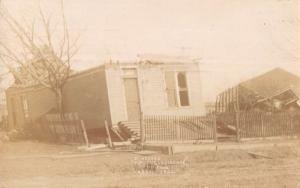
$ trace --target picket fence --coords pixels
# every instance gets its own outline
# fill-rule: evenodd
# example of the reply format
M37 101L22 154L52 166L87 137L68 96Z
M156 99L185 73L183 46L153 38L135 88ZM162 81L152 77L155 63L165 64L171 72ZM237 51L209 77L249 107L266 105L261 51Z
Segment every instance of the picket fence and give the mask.
M142 124L144 133L143 132L145 142L150 141L178 141L201 140L213 140L217 141L220 130L230 126L230 130L233 131L233 136L236 136L238 142L243 138L274 137L295 136L300 134L300 115L293 115L286 113L273 113L251 112L231 112L227 113L211 114L207 116L182 116L160 115L149 115L143 116Z
M239 122L238 120L239 127L238 131L239 130L241 138L269 137L284 136L294 136L297 134L299 125L297 122L297 116L292 116L291 114L285 113L265 113L253 112L249 113L243 112L239 114Z
M64 114L48 114L44 116L43 121L43 128L45 132L51 139L65 143L82 143L86 142L86 133L85 126L83 121L79 119L79 117L77 113L68 113Z
M149 116L144 116L143 120L143 124L145 133L145 141L175 141L196 140L209 140L214 139L214 116L182 116L160 115L147 115Z

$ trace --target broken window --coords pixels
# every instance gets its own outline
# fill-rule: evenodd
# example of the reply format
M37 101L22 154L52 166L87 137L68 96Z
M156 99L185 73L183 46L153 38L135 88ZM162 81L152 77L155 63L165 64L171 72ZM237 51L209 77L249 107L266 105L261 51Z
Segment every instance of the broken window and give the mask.
M189 106L189 99L187 83L186 74L183 72L176 73L175 71L169 71L165 72L166 91L167 93L168 103L169 107L184 106Z
M178 88L180 104L182 106L189 106L189 99L187 83L186 74L183 72L179 72L177 75Z

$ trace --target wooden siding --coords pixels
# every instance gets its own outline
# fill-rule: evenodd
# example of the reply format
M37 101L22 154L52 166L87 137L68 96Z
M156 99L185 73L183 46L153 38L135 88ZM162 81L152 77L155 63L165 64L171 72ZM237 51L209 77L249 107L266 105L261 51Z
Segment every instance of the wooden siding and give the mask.
M160 111L167 108L168 107L164 80L164 74L162 70L161 71L158 67L154 67L152 68L144 69L140 69L139 71L140 79L139 81L141 90L142 106L144 113L146 114L151 112Z
M68 81L64 89L64 103L65 111L69 113L73 112L77 112L86 123L87 129L102 127L105 116L110 124L116 124L121 121L127 121L126 99L125 97L122 71L122 67L133 68L137 67L137 76L142 109L144 114L155 115L200 115L204 114L204 106L202 102L200 73L196 64L184 65L166 65L162 64L156 65L130 65L115 64L104 66L72 76ZM9 99L14 96L16 101L15 111L17 115L18 123L24 122L24 115L22 111L21 95L25 94L28 102L30 118L34 120L54 108L55 104L55 99L53 94L50 90L45 88L17 89L12 88L7 91L9 121L12 122L12 106ZM188 107L169 107L166 94L165 75L165 71L185 71L187 76L190 104Z
M12 88L8 90L7 95L7 103L9 123L9 127L13 127L16 128L24 126L27 122L33 121L40 117L42 115L48 112L55 107L55 97L53 93L48 89L47 88L37 89L37 90L33 92L32 90L24 90L16 88ZM24 114L22 101L22 97L26 98L28 103L29 115L30 116L26 119ZM14 100L14 105L12 104L12 100ZM15 92L19 90L20 92Z
M68 113L77 112L80 114L80 118L86 122L87 129L97 128L103 126L105 115L109 120L109 112L108 101L105 77L105 73L104 70L99 70L92 73L80 76L72 77L65 86L63 95L64 99L64 110ZM24 116L21 99L22 96L26 97L28 102L29 114L29 119L27 120L33 121L55 108L55 96L48 88L24 88L26 89L18 88L11 88L7 91L9 120L10 127L22 127L26 122ZM18 125L13 125L13 111L15 111L17 122ZM13 107L10 99L13 97L16 101L16 105Z
M80 77L76 77L69 80L65 86L63 95L64 99L64 109L66 113L74 113L74 112L78 113L81 119L83 119L86 125L87 129L91 129L95 128L104 127L104 122L105 118L110 119L109 114L108 98L106 82L105 71L104 70L100 70L86 76Z
M138 73L137 75L139 87L139 91L141 102L141 108L144 114L151 115L203 115L205 111L201 93L201 87L200 72L194 64L190 66L181 66L177 67L168 65L166 68L159 66L136 67ZM108 90L109 102L112 124L116 124L121 121L127 121L126 99L125 97L122 70L123 66L118 66L106 67L106 75ZM165 79L165 71L186 71L188 88L189 92L190 106L184 107L169 107L167 99Z
M170 115L204 115L204 105L202 100L201 89L201 85L200 72L195 70L191 71L192 70L186 70L188 90L189 92L190 106L182 107L169 107L167 97L166 91L166 87L164 75L165 71L164 69L156 68L151 69L145 69L141 71L141 75L142 75L140 83L142 83L142 100L143 98L142 105L144 114L157 115L161 114ZM181 69L177 69L177 71L182 71ZM182 70L185 71L185 69Z

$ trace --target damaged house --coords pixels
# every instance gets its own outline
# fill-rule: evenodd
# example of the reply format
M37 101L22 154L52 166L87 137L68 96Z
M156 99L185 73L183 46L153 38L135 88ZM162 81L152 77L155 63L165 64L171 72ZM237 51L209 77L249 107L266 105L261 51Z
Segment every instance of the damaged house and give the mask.
M87 70L72 74L66 83L63 92L63 108L65 113L69 113L76 112L85 123L88 134L102 134L105 130L104 123L106 119L110 127L120 126L128 129L132 132L138 134L140 126L139 121L142 114L153 115L157 114L170 115L200 115L204 114L204 105L201 96L201 84L200 73L198 63L188 62L168 62L168 63L143 60L143 61L128 63L109 63ZM55 112L55 96L50 90L39 85L33 85L25 87L19 87L16 83L6 90L8 113L9 127L14 128L23 127L26 123L35 122L46 114Z
M277 112L296 112L300 110L300 77L284 70L280 68L276 68L263 74L253 78L240 83L236 86L228 89L219 94L217 98L216 105L216 111L219 112L244 111L254 111Z
M299 115L300 109L300 77L284 70L280 68L276 68L263 74L240 83L233 88L229 88L218 95L215 105L215 109L217 116L217 132L225 138L238 140L242 138L264 137L271 136L294 136L300 132L300 119Z

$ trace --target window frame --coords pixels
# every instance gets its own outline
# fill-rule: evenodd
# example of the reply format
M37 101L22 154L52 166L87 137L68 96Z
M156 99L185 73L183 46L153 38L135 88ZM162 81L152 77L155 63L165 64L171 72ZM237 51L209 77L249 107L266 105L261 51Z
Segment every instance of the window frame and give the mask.
M168 99L168 92L167 90L168 88L166 80L166 78L164 75L165 91L165 96L167 103L167 107L170 108L187 108L191 107L190 93L189 80L187 75L187 71L177 71L173 70L175 71L164 71L165 76L166 74L166 72L173 72L173 78L175 82L175 90L176 96L175 100L176 105L174 106L170 106ZM187 88L180 88L179 86L178 75L179 73L183 73L185 75L186 87ZM180 95L180 91L184 91L187 92L188 105L182 106L184 105L181 105Z
M190 99L190 94L188 81L187 72L185 71L176 71L175 76L176 83L177 97L177 101L178 107L189 107L191 106ZM185 91L187 94L188 105L183 106L181 102L180 95L180 93L181 91ZM180 88L179 85L179 81L178 76L181 72L185 77L186 84L186 88Z

